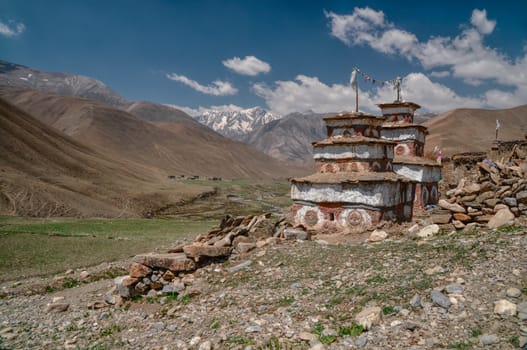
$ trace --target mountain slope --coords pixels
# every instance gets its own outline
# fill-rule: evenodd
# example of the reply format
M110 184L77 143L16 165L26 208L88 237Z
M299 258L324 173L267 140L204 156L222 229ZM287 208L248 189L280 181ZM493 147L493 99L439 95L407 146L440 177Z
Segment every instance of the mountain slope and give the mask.
M40 122L0 97L0 214L6 214L30 216L100 216L104 217L127 216L137 216L161 206L194 196L202 192L204 188L174 185L169 188L164 184L162 174L152 169L110 158L76 141L62 133Z
M169 174L193 174L205 176L217 176L227 178L260 178L287 177L298 173L251 147L244 144L227 139L200 125L193 127L191 121L177 122L156 122L157 124L140 119L125 111L92 101L32 91L15 90L0 87L0 94L44 122L64 132L82 143L114 158L160 169Z
M481 152L489 150L495 138L496 122L497 118L500 122L501 126L499 130L498 139L503 141L510 140L524 140L527 133L527 105L523 105L514 108L502 110L462 109L453 110L438 116L424 123L430 133L427 137L425 152L431 153L436 145L441 147L445 156L450 156L457 153L468 152Z
M325 125L322 119L325 114L307 113L294 113L288 115L281 119L272 121L244 137L244 141L271 156L284 161L300 164L309 163L313 161L312 148L312 142L324 139L326 135Z
M32 89L67 96L74 96L93 100L97 101L121 108L127 106L129 102L101 82L95 79L79 75L71 74L48 72L41 71L24 66L0 60L0 85L4 85L14 87Z
M273 114L259 107L254 107L247 109L215 110L207 110L204 114L195 117L196 120L224 136L233 139L240 140L247 134L271 121L282 118L281 116Z

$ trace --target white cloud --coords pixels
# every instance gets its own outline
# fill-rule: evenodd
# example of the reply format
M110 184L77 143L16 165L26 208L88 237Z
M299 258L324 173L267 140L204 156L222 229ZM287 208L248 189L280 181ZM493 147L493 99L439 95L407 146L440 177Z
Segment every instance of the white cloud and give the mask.
M340 84L326 85L317 78L300 75L293 81L277 81L273 87L262 84L254 84L253 89L255 93L263 98L273 113L285 115L292 112L310 110L321 113L330 112L351 111L355 110L355 92L350 86ZM488 96L470 97L460 96L445 85L432 82L427 76L421 73L412 73L402 78L402 99L417 102L423 107L423 111L428 112L440 113L451 109L464 107L481 108L486 106L488 100ZM371 90L359 90L359 109L374 114L380 113L376 104L394 101L396 96L393 86L389 85L375 87ZM515 96L505 96L510 102Z
M21 34L25 31L26 27L23 23L16 23L12 21L7 22L9 23L0 22L0 35L2 35L6 37L13 37L17 36Z
M442 69L442 72L433 72L429 75L436 77L443 77L450 73L453 78L462 79L466 84L474 86L481 85L486 83L503 85L514 89L513 93L501 89L497 86L488 92L487 102L489 107L502 107L506 102L527 101L527 50L524 51L523 56L513 59L484 44L484 36L492 33L496 25L496 20L488 20L486 10L473 9L471 17L471 26L466 27L456 37L444 37L438 36L432 37L425 41L420 41L415 34L396 28L394 24L387 21L382 11L377 11L367 8L355 8L351 15L339 15L332 12L325 14L330 21L331 34L349 46L366 45L377 51L382 53L399 55L410 60L417 60L424 69Z
M348 44L354 43L357 44L368 39L360 36L354 36L355 33L362 33L366 35L368 32L385 25L384 20L384 13L381 11L376 11L368 7L363 8L355 8L353 14L349 15L338 15L333 12L325 12L326 17L331 20L331 34Z
M450 72L448 71L432 71L430 74L430 76L438 78L441 78L450 76Z
M474 9L471 18L471 24L472 24L477 28L480 33L484 34L488 34L492 33L494 29L496 24L496 20L488 20L487 17L487 13L485 9L482 10Z
M241 75L255 76L261 73L268 73L271 69L271 65L259 59L254 56L247 56L242 59L238 57L234 57L230 59L222 61L223 65Z
M310 77L303 75L298 75L294 81L277 81L273 87L262 84L253 84L253 91L259 96L265 99L266 103L273 113L285 115L292 112L311 110L321 113L328 112L352 111L355 107L355 91L348 85L334 84L330 86L323 83L316 77Z
M178 81L192 88L193 89L202 93L216 96L220 96L233 95L239 91L228 82L221 81L219 80L213 81L211 85L205 86L195 81L190 79L185 76L176 74L177 73L166 74L166 78L176 81Z

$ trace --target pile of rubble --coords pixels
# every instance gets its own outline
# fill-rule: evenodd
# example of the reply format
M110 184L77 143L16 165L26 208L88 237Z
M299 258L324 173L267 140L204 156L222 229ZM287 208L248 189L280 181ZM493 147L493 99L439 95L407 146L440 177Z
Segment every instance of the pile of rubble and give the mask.
M433 217L435 223L441 223L445 224L451 222L456 229L464 229L467 225L471 228L477 225L485 226L492 228L513 224L515 219L521 216L527 216L527 180L525 176L527 169L527 163L519 160L502 163L496 162L486 159L477 164L479 173L475 181L470 182L463 179L458 183L457 187L450 190L446 193L446 199L441 199L437 204L444 210L434 211Z
M193 243L176 247L163 254L145 254L135 256L129 270L129 275L116 278L115 287L108 295L106 300L116 304L116 294L123 299L128 299L137 295L180 294L185 288L185 275L212 262L225 260L231 257L246 253L256 248L278 243L282 239L310 239L310 234L301 229L293 229L284 217L276 220L270 219L270 213L257 216L225 216L221 222L219 227L197 237Z

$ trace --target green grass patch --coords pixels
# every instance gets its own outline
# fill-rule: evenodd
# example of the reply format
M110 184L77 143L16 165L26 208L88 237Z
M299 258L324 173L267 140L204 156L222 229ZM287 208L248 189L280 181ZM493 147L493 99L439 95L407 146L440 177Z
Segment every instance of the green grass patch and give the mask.
M341 327L339 330L339 335L340 337L344 337L349 336L356 337L363 333L364 331L364 327L355 323L350 326L346 327Z
M197 234L204 232L216 225L217 221L164 220L158 219L92 219L0 217L0 281L7 280L13 276L24 277L52 274L62 272L66 270L95 265L104 262L126 259L133 255L147 252L180 239L194 239Z
M99 334L102 337L110 336L120 332L125 328L121 326L116 324L113 324L101 330Z
M465 350L472 349L473 347L472 343L468 342L459 342L457 343L451 343L446 347L449 349Z

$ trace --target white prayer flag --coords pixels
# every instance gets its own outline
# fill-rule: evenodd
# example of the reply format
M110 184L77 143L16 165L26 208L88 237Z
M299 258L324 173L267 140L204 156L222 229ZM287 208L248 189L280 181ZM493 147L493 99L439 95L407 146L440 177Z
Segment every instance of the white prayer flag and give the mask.
M354 69L351 74L350 81L351 86L356 90L357 88L357 81L356 70Z
M496 129L497 131L500 127L500 123L498 119L496 119Z

